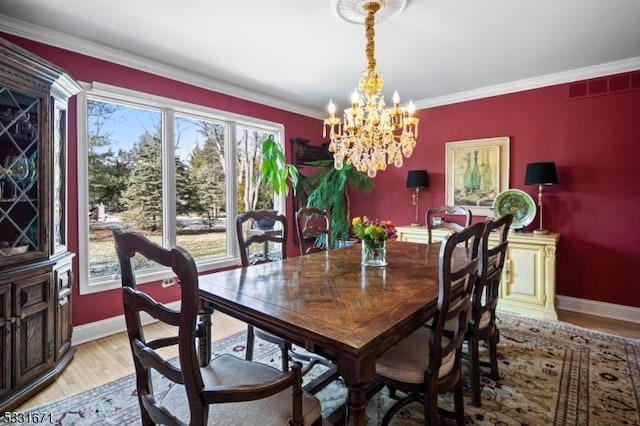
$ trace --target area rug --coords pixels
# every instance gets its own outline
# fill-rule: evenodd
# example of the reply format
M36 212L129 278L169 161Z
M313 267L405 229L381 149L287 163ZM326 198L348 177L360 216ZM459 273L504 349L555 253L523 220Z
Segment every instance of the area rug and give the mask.
M469 392L465 390L465 415L467 424L484 425L640 425L640 341L595 332L563 323L543 321L521 317L501 312L499 318L501 338L498 350L499 356L500 380L496 382L487 377L482 378L482 408L471 406ZM134 376L128 376L78 395L70 397L35 408L32 412L50 413L55 425L140 425ZM317 394L322 403L324 418L345 400L346 388L339 379ZM377 425L393 402L384 388L371 398L367 408L367 425ZM391 422L395 425L418 425L424 422L421 406L413 403L401 410ZM240 333L216 343L214 352L229 352L244 357L244 334ZM278 347L261 341L255 359L277 367L280 363ZM439 406L452 409L451 394L440 395ZM322 366L316 366L305 380L310 380L322 372ZM159 391L168 387L166 381L158 380ZM465 363L463 372L466 379L467 371Z

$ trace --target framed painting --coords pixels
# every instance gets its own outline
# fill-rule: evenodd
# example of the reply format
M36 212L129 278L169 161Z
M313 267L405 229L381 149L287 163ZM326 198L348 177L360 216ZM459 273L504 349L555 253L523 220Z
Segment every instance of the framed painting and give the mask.
M459 205L471 210L474 215L487 216L491 215L491 208L495 197L509 187L509 170L510 140L508 136L491 138L449 142L446 144L445 201L447 205Z

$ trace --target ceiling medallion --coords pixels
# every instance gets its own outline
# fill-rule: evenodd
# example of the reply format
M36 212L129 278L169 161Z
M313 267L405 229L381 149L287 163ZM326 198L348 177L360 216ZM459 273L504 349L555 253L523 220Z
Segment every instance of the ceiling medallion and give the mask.
M347 22L355 24L364 24L367 16L366 3L378 3L379 9L375 14L375 23L379 23L391 18L403 11L409 2L405 0L334 0L334 11L340 18Z

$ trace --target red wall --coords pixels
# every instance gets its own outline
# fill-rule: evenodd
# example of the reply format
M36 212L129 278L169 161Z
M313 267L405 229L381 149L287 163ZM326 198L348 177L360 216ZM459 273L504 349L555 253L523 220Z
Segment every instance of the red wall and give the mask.
M431 186L421 194L421 216L428 207L444 203L445 144L449 141L504 136L511 137L510 187L523 189L536 198L536 187L523 185L526 163L553 160L558 165L559 184L545 188L545 228L562 234L557 256L557 293L561 295L640 307L640 292L636 288L640 279L640 246L636 242L640 233L631 227L640 215L640 90L568 100L566 85L555 86L418 111L420 132L415 152L402 169L391 168L375 177L376 188L369 196L352 194L352 214L391 219L397 224L409 224L414 217L410 190L405 188L407 169L425 169L429 171ZM294 136L309 138L316 144L321 140L321 121L206 90L82 55L7 35L1 35L64 68L76 79L110 84L283 123L286 130L286 140ZM121 314L120 289L93 295L79 296L77 286L74 290L73 324L80 325ZM76 192L76 134L75 103L69 115L70 157L70 249L77 253L77 200L73 196ZM152 295L160 301L177 300L177 289L150 285ZM290 245L289 253L297 253L297 247ZM77 257L73 266L77 276Z
M614 93L568 100L567 84L429 109L419 111L420 135L415 152L402 169L392 168L378 175L374 192L367 196L353 195L353 214L392 219L397 224L406 224L415 220L410 190L405 188L407 169L427 169L430 176L430 187L421 193L421 220L427 208L444 203L445 144L449 141L505 136L511 137L510 187L524 190L537 200L537 187L523 185L526 163L552 160L557 163L559 184L544 188L544 227L561 235L557 256L557 294L630 306L640 307L640 292L637 288L640 281L640 231L635 229L635 222L640 216L640 90ZM528 230L537 229L538 217Z
M98 82L131 89L240 114L280 123L285 126L285 142L291 137L320 139L315 135L321 135L321 121L300 115L210 91L197 87L72 52L9 35L0 33L1 36L67 70L75 80L87 82ZM80 296L78 286L74 286L72 324L76 326L123 314L122 307L121 293L119 289L95 294ZM69 115L69 186L68 190L69 212L69 250L78 253L77 183L77 145L75 100L71 101ZM180 299L177 286L163 288L159 285L150 285L144 288L159 302L167 302ZM73 263L74 275L78 277L78 257L76 256ZM289 253L298 253L298 248L291 243L288 248ZM289 228L293 230L294 223L290 219ZM289 156L288 142L286 148Z

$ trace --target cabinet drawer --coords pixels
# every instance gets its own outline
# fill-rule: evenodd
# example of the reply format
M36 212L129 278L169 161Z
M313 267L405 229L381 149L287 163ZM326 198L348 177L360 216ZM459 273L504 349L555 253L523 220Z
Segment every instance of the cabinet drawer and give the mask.
M16 302L15 306L16 314L18 315L22 312L30 309L44 303L48 303L51 297L50 290L50 285L51 281L50 274L43 274L19 281L15 281L15 296Z

